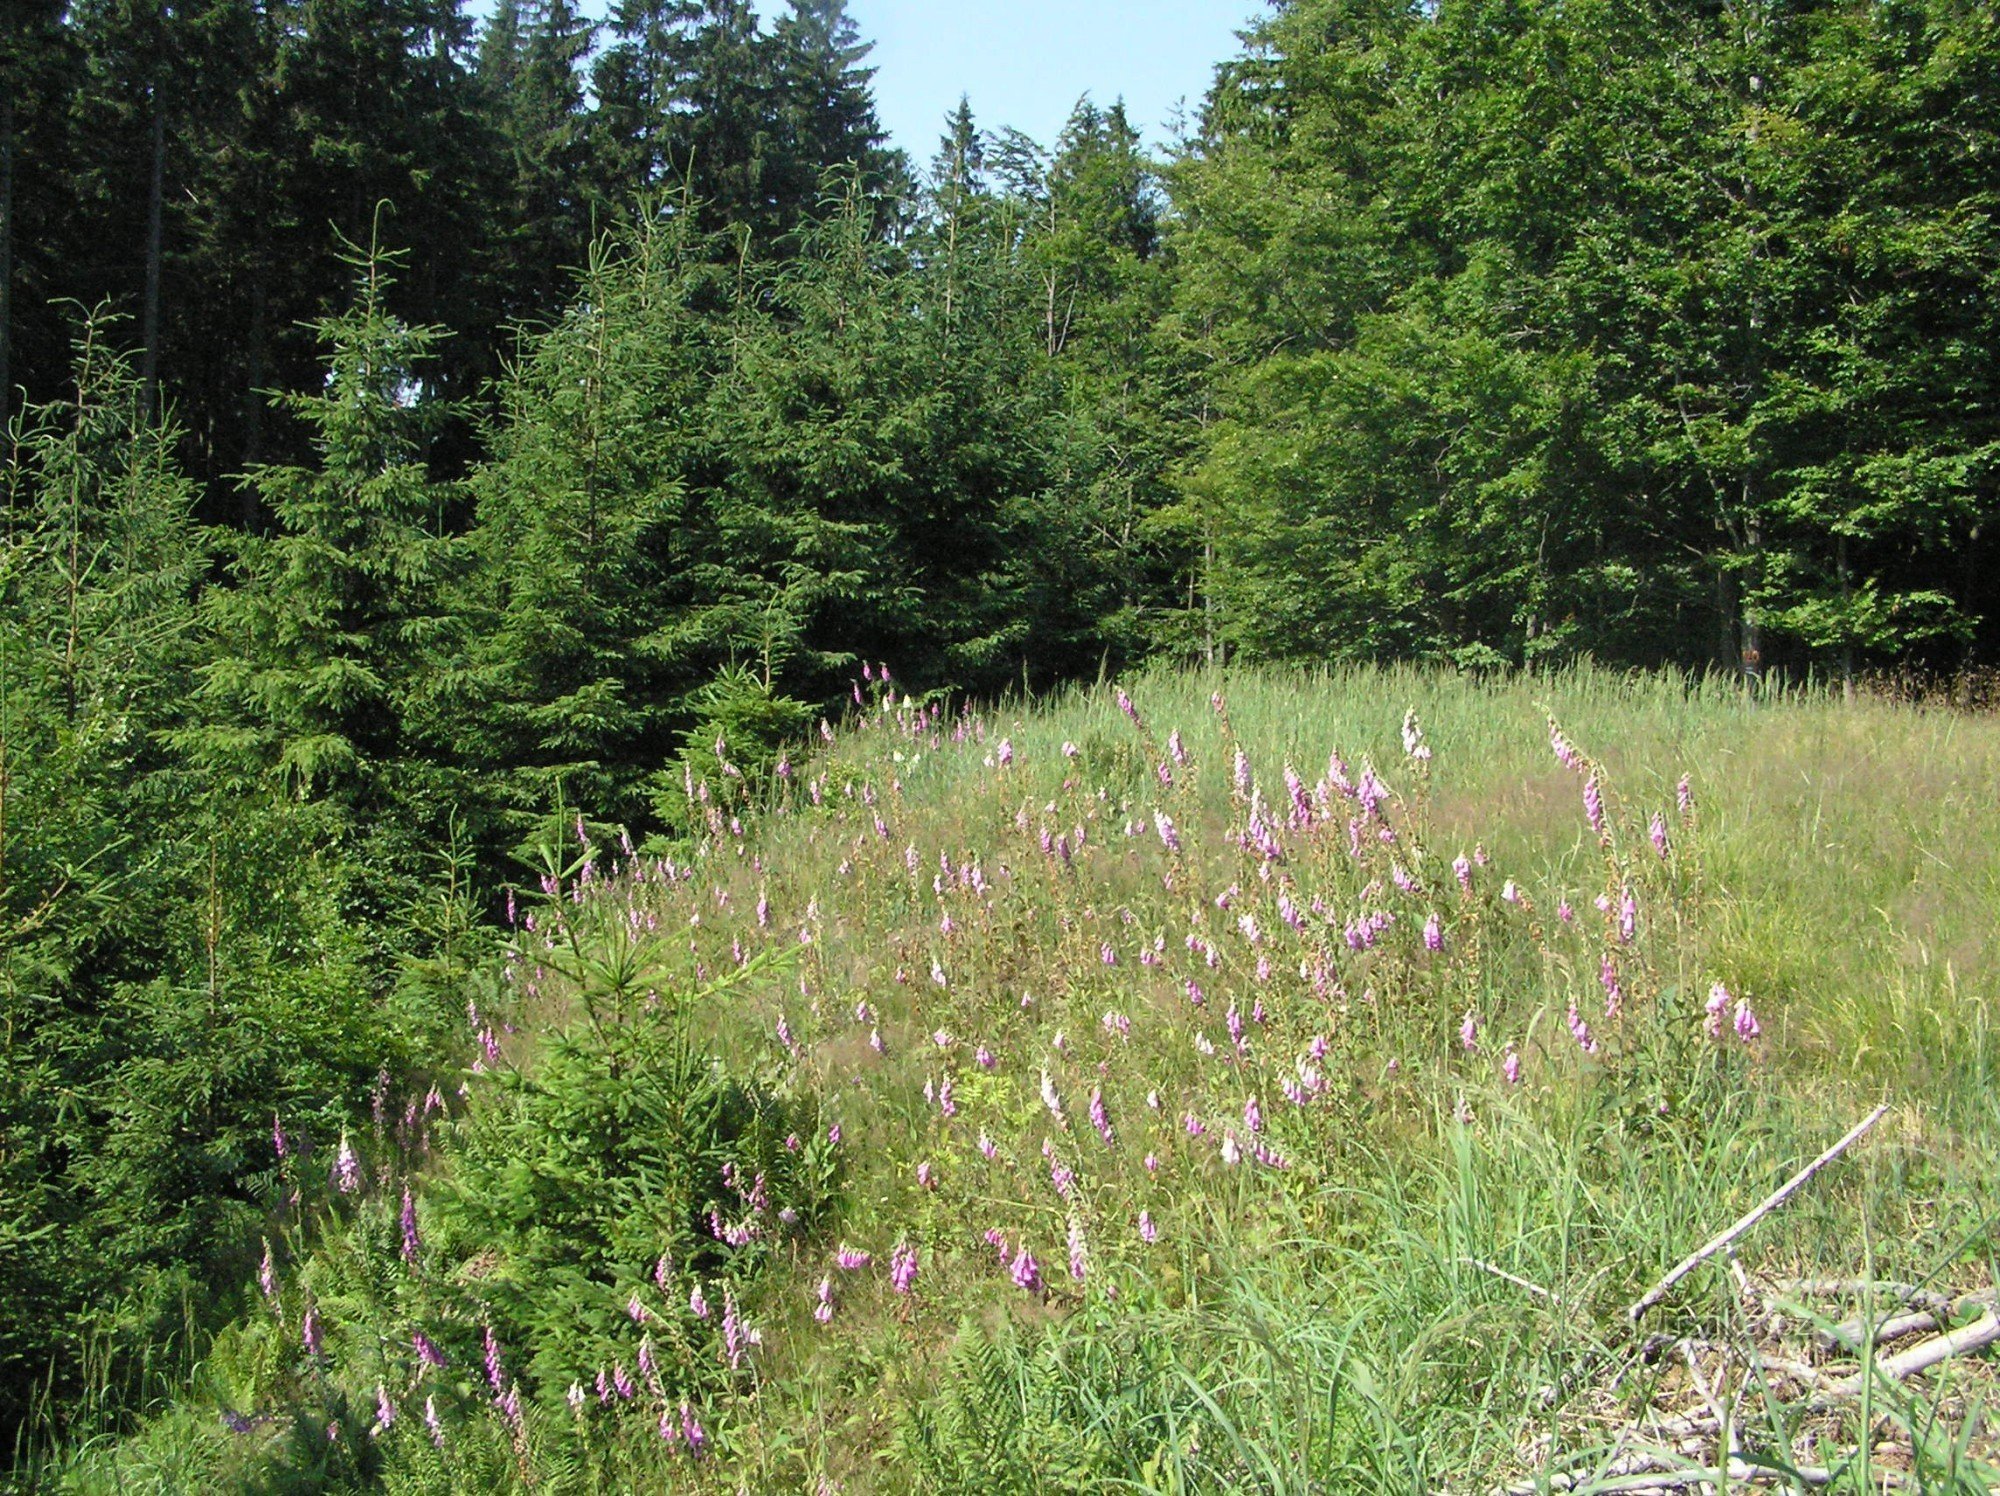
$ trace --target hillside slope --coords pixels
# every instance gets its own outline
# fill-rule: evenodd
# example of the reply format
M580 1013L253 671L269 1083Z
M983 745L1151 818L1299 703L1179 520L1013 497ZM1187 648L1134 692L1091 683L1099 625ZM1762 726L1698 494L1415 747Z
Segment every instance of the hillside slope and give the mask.
M1888 1306L1894 1291L1805 1280L1916 1285L1948 1323L1991 1320L1994 1194L2000 723L1866 703L1744 699L1724 685L1583 671L1533 682L1359 670L1328 676L1158 677L1020 712L952 713L869 680L849 722L755 795L720 748L711 780L688 785L701 845L652 859L580 835L468 1000L473 1059L462 1083L386 1099L370 1136L282 1140L287 1173L258 1290L175 1403L123 1444L76 1453L50 1477L74 1490L1479 1490L1571 1471L1579 1490L1737 1455L1743 1479L1797 1465L1827 1489L1876 1489L1883 1463L1938 1489L1984 1489L1997 1475L1973 1414L1989 1384L1976 1357L1907 1381L1874 1374L1872 1342L1818 1344L1812 1331ZM1634 1328L1627 1305L1881 1101L1885 1120Z

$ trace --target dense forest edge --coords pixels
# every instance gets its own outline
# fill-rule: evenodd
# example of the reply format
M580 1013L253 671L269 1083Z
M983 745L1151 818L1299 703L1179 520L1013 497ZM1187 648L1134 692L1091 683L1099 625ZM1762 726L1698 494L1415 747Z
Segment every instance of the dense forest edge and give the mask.
M589 1067L656 1076L661 1116L708 1107L698 1173L664 1183L607 1149L700 1220L721 1180L764 1179L800 1221L723 1272L712 1232L656 1285L779 1293L777 1257L855 1217L843 1161L772 1139L825 1137L810 1037L737 1072L751 1039L685 1015L734 1010L719 949L659 969L674 1025L585 1015L616 940L559 920L577 962L532 1014L499 991L525 910L607 919L579 870L731 867L830 799L900 860L905 846L827 776L847 752L1009 754L1077 704L1078 682L1154 681L1194 741L1201 695L1298 667L1380 667L1297 707L1351 736L1212 727L1208 828L1271 897L1338 948L1403 880L1329 871L1312 913L1255 831L1315 828L1312 763L1432 692L1480 717L1490 747L1569 692L1636 705L1663 691L1759 745L1891 680L1970 702L1995 649L2000 17L1976 3L1287 2L1250 27L1174 140L1150 147L1119 105L1083 100L1051 145L955 111L927 162L883 138L863 39L839 0L792 0L768 23L742 0L624 0L599 24L566 3L504 0L476 27L454 0L36 0L0 27L0 1315L0 1440L30 1483L179 1405L316 1421L320 1443L229 1479L492 1489L495 1481L710 1480L681 1442L527 1445L598 1344L541 1335L582 1301L473 1304L462 1279L384 1280L401 1223L367 1215L390 1177L446 1243L520 1230L523 1273L550 1267L535 1225L478 1218L463 1180L604 1119ZM1990 1032L1952 1033L1854 980L1802 1060L1673 1028L1619 1033L1617 1083L1570 1076L1536 1093L1577 1127L1692 1106L1716 1126L1803 1144L1811 1086L1858 1098L1919 1084L1883 1059L1920 1027L1930 1098L1903 1117L1903 1149L1937 1146L1950 1179L1991 1140L1964 1108L1994 1063ZM1210 1400L1153 1409L1155 1448L1119 1444L1073 1400L1097 1386L1052 1349L1076 1290L1003 1333L979 1290L939 1298L1001 1340L928 1333L814 1366L831 1378L907 1353L946 1389L1014 1375L1030 1416L993 1489L1010 1489L1051 1428L1068 1478L1286 1485L1272 1449L1213 1450L1245 1408L1164 1349L1153 1390L1194 1377ZM454 1392L491 1448L433 1468L412 1409L385 1420L302 1339L297 1278L256 1318L273 1239L362 1324L473 1323L547 1363ZM1731 943L1755 903L1661 854L1660 898L1679 911L1632 1008L1684 1011L1716 937L1737 962L1711 979L1783 1007L1803 979ZM1413 1028L1444 1047L1519 1001L1516 1055L1550 1042L1528 1013L1582 1014L1525 944L1438 976L1415 908L1402 910L1395 979L1445 1004ZM1111 818L1177 856L1142 793L1176 793L1187 765L1133 715L1131 742L1069 740L1105 798L1048 827L1037 857L1095 858ZM1454 1133L1454 1072L1379 1029L1344 1059L1383 1127L1348 1164ZM1849 750L1960 794L1985 724L1858 700ZM1460 1426L1396 1426L1388 1392L1306 1444L1310 1483L1385 1437L1426 1477L1505 1463ZM976 1489L943 1404L906 1424L861 1414L897 1483ZM720 1444L760 1425L706 1361L667 1397ZM638 1223L606 1218L577 1283L630 1290ZM828 1430L756 1479L857 1481ZM1910 940L1994 883L1946 850L1957 879L1906 912ZM1968 933L1938 1011L1984 1010L1990 947ZM1054 892L1020 920L1136 912L1127 868L1075 910ZM1348 1349L1314 1342L1289 1415L1309 1419ZM456 1089L502 1061L527 1089L484 1112ZM1687 1190L1688 1209L1738 1203L1754 1170ZM294 1137L386 1173L349 1189ZM1644 894L1642 827L1603 895ZM1118 1362L1132 1328L1109 1314L1084 1352ZM1453 887L1442 845L1429 872L1394 863L1431 901ZM229 1364L263 1411L187 1378ZM871 758L853 783L887 797L908 771ZM431 1146L453 1151L443 1204L421 1187ZM1587 746L1615 762L1634 723L1604 719ZM1238 805L1217 766L1241 746L1255 767ZM1291 1227L1321 1231L1333 1196L1302 1192ZM1566 841L1536 869L1572 898ZM1859 810L1851 858L1892 833ZM955 781L917 817L965 814ZM1105 970L1155 966L1105 938ZM1058 768L1034 806L1084 793ZM539 1072L505 1024L551 1045Z

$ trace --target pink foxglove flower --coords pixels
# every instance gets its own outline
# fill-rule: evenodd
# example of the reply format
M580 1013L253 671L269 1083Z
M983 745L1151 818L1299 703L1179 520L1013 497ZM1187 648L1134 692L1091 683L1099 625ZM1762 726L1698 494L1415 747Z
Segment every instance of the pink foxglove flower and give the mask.
M1518 1085L1520 1080L1520 1056L1513 1044L1509 1043L1506 1048L1502 1064L1503 1076L1509 1085Z
M504 1390L505 1378L500 1346L495 1334L490 1325L483 1330L484 1362L487 1379L496 1397ZM646 1342L642 1341L642 1353L646 1348Z
M1048 1071L1045 1066L1041 1072L1040 1096L1046 1109L1059 1123L1063 1118L1063 1109L1059 1095Z
M1550 745L1556 757L1563 767L1572 771L1578 771L1582 766L1581 756L1552 718L1550 724Z
M361 1174L358 1160L347 1134L343 1132L336 1157L333 1172L333 1181L340 1192L344 1194L353 1193L361 1185Z
M1617 966L1608 954L1600 961L1600 980L1606 995L1606 1018L1615 1018L1621 1009L1624 995Z
M1725 984L1719 981L1713 984L1705 1004L1704 1032L1711 1040L1720 1038L1726 1009L1733 999Z
M892 1255L890 1266L891 1286L896 1293L907 1296L912 1293L919 1269L918 1253L914 1247L906 1243L897 1246Z
M817 1302L813 1311L813 1318L823 1326L831 1321L834 1311L833 1283L830 1277L823 1277L817 1291Z
M1024 1244L1017 1252L1009 1266L1010 1277L1017 1287L1030 1292L1039 1291L1042 1285L1039 1264Z
M1734 1030L1741 1042L1748 1043L1761 1035L1761 1028L1749 1002L1745 999L1738 998L1735 1005Z
M724 1312L721 1323L725 1359L732 1371L739 1370L747 1341L732 1290L725 1286L724 1293Z
M1462 1022L1459 1033L1462 1048L1468 1052L1475 1051L1478 1047L1479 1022L1475 1011L1468 1010Z
M1423 939L1426 949L1433 952L1439 951L1443 948L1444 940L1440 922L1436 913L1431 911L1423 928Z
M1112 1126L1109 1120L1101 1089L1093 1088L1089 1109L1090 1120L1107 1146L1114 1145L1114 1135Z
M1148 1211L1142 1210L1138 1218L1138 1233L1142 1242L1150 1245L1157 1241L1158 1230Z

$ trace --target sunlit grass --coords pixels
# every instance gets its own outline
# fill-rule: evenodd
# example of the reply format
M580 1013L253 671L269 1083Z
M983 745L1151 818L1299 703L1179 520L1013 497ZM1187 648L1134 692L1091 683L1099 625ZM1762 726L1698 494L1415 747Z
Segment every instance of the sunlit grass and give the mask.
M761 1347L702 1411L711 1440L699 1458L649 1453L645 1478L705 1489L1472 1489L1611 1446L1621 1406L1600 1373L1631 1346L1624 1305L1880 1098L1892 1121L1742 1246L1744 1261L1778 1272L1857 1272L1970 1287L1991 1279L1995 961L1992 911L2000 905L2000 722L1798 693L1750 702L1731 681L1581 670L1531 680L1400 670L1148 676L1130 685L1130 713L1108 689L966 717L874 706L750 817L718 774L712 839L677 878L597 873L598 890L545 908L585 950L631 946L660 980L689 991L750 965L691 1014L701 1043L738 1074L763 1076L840 1128L841 1185L828 1214L745 1293ZM551 1380L513 1457L491 1428L451 1433L462 1460L406 1466L405 1489L618 1486L631 1443L577 1444ZM532 1065L545 1033L576 1017L574 988L551 976L519 994L507 1062ZM1658 1315L1666 1329L1729 1321L1736 1291L1720 1266L1697 1275ZM1608 842L1587 824L1581 773L1551 753L1549 716L1602 773ZM184 1422L178 1413L115 1457L131 1488ZM1741 1040L1732 1006L1709 1032L1705 1004L1716 981L1752 1006L1762 1034ZM1386 787L1379 815L1326 777L1374 767ZM887 1281L897 1247L920 1253L913 1293ZM651 1412L591 1406L577 1417L647 1425ZM1420 721L1429 760L1407 754L1405 710ZM855 1272L831 1261L842 1243L873 1255ZM1358 941L1349 932L1371 911L1395 916ZM1293 811L1289 766L1310 809Z

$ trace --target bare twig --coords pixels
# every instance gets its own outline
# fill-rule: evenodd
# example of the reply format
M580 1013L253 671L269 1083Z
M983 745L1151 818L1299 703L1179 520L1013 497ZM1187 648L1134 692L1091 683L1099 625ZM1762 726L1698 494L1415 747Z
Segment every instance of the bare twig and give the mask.
M1587 1486L1594 1496L1611 1496L1611 1492L1631 1496L1654 1492L1670 1492L1715 1483L1719 1471L1713 1466L1680 1469L1658 1468L1636 1470L1607 1479L1591 1473L1550 1474L1537 1481L1517 1482L1503 1489L1506 1496L1531 1496L1540 1491L1570 1491ZM1764 1484L1786 1482L1811 1487L1831 1486L1836 1472L1823 1466L1778 1466L1732 1457L1726 1463L1726 1478L1731 1482ZM1899 1478L1887 1483L1902 1484Z
M1791 1177L1785 1184L1724 1231L1681 1261L1652 1289L1628 1309L1628 1320L1636 1324L1646 1311L1662 1300L1680 1280L1703 1262L1734 1242L1787 1200L1815 1175L1867 1133L1889 1111L1886 1103L1878 1106L1842 1138Z
M1916 1311L1882 1319L1873 1326L1872 1338L1877 1344L1892 1342L1914 1333L1938 1329L1940 1322L1938 1315L1928 1311ZM1824 1349L1857 1349L1870 1335L1868 1321L1857 1318L1842 1323L1814 1337Z
M1497 1266L1483 1260L1470 1257L1461 1257L1459 1261L1510 1283L1536 1296L1559 1306L1563 1301L1560 1296L1531 1281L1504 1270Z
M1976 1352L2000 1340L2000 1318L1990 1308L1980 1319L1959 1329L1929 1338L1896 1355L1880 1359L1873 1364L1872 1373L1888 1381L1901 1381L1951 1358ZM1864 1386L1866 1373L1858 1373L1834 1385L1831 1395L1850 1397L1858 1395Z
M1947 1312L1952 1302L1949 1296L1910 1283L1844 1278L1840 1279L1797 1279L1781 1280L1773 1285L1773 1292L1800 1297L1862 1297L1871 1296L1917 1305L1937 1313Z
M1989 1289L1966 1294L1954 1300L1942 1295L1919 1290L1905 1296L1907 1301L1923 1304L1923 1310L1891 1316L1880 1321L1874 1328L1873 1337L1877 1343L1892 1341L1922 1331L1939 1329L1955 1317L1975 1310L1993 1307L2000 1295ZM1857 1316L1820 1333L1816 1338L1823 1348L1858 1348L1867 1336L1867 1320Z

